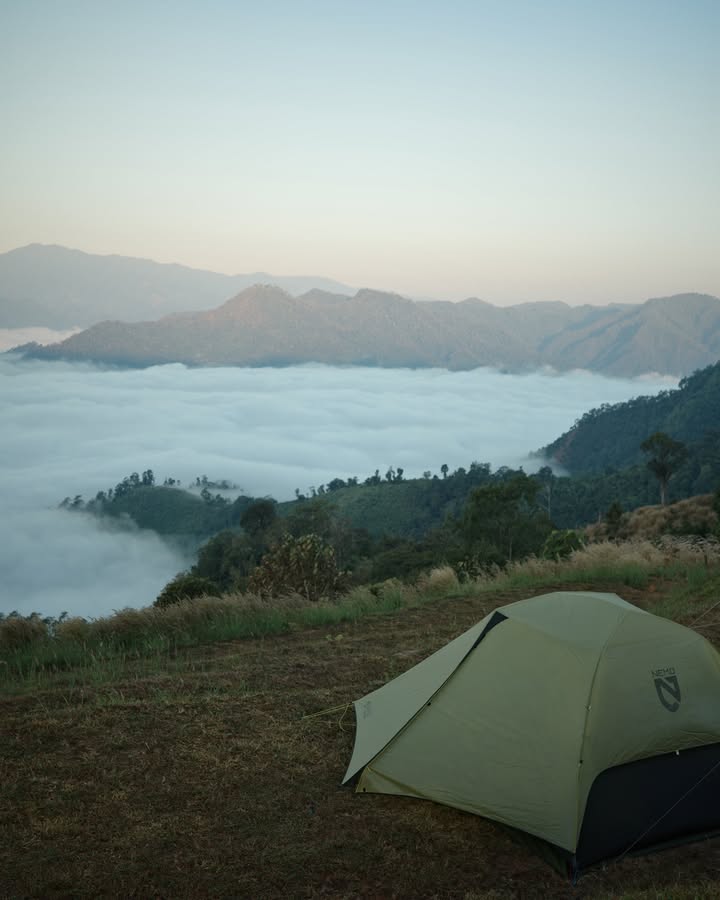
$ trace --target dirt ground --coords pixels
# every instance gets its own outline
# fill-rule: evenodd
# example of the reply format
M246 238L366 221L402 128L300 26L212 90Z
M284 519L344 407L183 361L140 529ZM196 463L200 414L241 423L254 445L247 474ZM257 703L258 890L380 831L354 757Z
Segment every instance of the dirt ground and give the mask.
M463 898L720 897L720 838L592 870L574 887L493 822L428 802L377 795L358 795L339 786L353 748L353 708L304 719L306 715L353 701L413 665L496 607L521 595L506 595L449 601L330 628L305 630L270 639L230 642L188 651L148 675L139 664L129 664L115 681L97 684L59 675L47 689L0 698L0 897ZM642 606L649 597L620 586L617 592Z

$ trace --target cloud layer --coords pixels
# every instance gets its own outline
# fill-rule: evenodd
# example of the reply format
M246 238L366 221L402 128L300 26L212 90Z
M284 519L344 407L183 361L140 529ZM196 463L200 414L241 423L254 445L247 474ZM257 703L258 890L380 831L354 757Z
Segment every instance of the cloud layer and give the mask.
M0 531L1 610L98 616L119 608L150 604L165 582L188 563L153 534L112 531L88 517L59 511L56 504L67 495L90 498L131 472L151 468L159 479L172 475L186 484L202 474L235 481L247 494L285 499L336 477L361 476L400 465L408 478L447 464L451 470L475 460L496 466L528 464L527 453L553 440L589 408L670 387L667 379L619 380L583 373L510 376L487 370L463 372L337 368L314 365L276 369L188 369L177 364L136 371L103 370L92 366L18 361L9 356L0 360L2 436L0 444L0 483L6 503Z

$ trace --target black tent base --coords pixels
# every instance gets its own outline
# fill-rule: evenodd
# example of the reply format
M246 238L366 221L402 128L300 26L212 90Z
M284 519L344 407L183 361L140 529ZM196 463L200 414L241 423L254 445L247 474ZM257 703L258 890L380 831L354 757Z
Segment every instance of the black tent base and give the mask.
M577 851L573 853L541 838L502 823L497 823L513 838L574 883L590 868L619 861L628 856L637 856L720 836L720 742L639 760L605 770L594 781L587 801ZM353 788L357 775L345 785Z
M600 860L580 868L575 855L542 839L505 825L497 824L518 844L553 868L559 875L575 884L589 871L619 863L624 858L635 858L710 839L720 837L720 827L713 831L683 836L676 839L635 850L618 856Z
M587 802L577 852L573 853L539 838L511 828L506 831L575 883L583 872L597 865L654 852L720 835L720 744L716 743L679 752L660 755L611 768L601 773L594 781Z

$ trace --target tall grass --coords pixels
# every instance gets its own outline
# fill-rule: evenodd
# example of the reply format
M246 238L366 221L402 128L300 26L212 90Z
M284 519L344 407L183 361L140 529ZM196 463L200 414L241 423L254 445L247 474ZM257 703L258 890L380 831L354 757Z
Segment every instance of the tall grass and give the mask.
M621 539L637 541L637 540L658 538L665 534L684 535L690 534L705 535L713 533L718 526L718 516L714 508L714 495L708 494L689 498L664 506L655 505L638 508L623 515L618 534ZM587 532L595 539L599 539L607 534L607 523L600 523L588 527Z
M477 580L476 584L479 590L492 591L504 588L539 588L546 585L585 582L593 586L611 583L641 589L646 588L651 579L664 578L668 580L694 578L698 584L703 583L710 568L720 565L720 543L709 549L680 541L664 544L642 540L622 543L604 542L592 544L575 551L565 560L554 560L534 558L510 564L503 570L498 570Z
M268 603L252 595L238 594L193 599L162 608L125 609L111 616L88 621L76 617L59 622L45 621L35 615L28 617L11 616L0 620L0 683L26 680L45 673L55 673L83 666L102 667L121 658L126 661L149 656L167 657L186 647L215 642L272 635L300 627L324 626L346 621L355 621L365 616L388 613L412 603L418 593L413 587L392 581L374 589L356 588L338 602L310 604L296 596L277 598Z
M597 542L572 553L568 559L559 561L533 558L498 569L461 585L451 567L434 568L411 586L394 579L380 585L355 588L337 602L309 604L296 596L267 601L245 594L198 598L163 608L124 609L112 616L89 621L77 617L54 623L35 616L0 619L0 684L31 681L46 675L84 667L115 668L118 662L153 657L164 660L183 648L213 642L273 635L302 627L327 626L453 597L490 595L504 590L524 591L528 597L545 587L579 583L596 590L607 584L644 589L651 580L665 579L679 584L658 613L680 618L684 610L699 609L709 579L716 579L720 570L720 547L699 549L681 542L664 547L644 540L619 544Z

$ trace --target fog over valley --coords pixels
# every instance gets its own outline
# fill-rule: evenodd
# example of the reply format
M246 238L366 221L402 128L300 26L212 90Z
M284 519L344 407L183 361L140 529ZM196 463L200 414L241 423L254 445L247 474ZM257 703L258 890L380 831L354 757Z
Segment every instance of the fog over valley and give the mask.
M535 468L527 453L553 440L589 408L672 387L669 379L621 380L583 373L512 376L485 369L463 372L328 367L317 365L272 369L188 369L179 364L132 371L104 370L87 365L19 361L9 355L0 360L3 439L0 445L1 482L5 504L0 545L3 586L0 610L98 616L123 607L150 605L165 582L192 562L151 532L130 531L88 515L57 509L64 497L81 494L88 500L129 474L151 468L159 480L172 476L187 485L200 475L233 481L248 495L286 499L336 477L361 476L401 465L408 479L447 464L451 470L476 461Z

